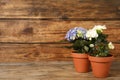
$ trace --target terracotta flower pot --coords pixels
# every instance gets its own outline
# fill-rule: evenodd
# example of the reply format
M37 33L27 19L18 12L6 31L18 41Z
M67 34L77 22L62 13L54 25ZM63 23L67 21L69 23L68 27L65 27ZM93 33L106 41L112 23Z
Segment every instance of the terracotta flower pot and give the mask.
M104 78L108 76L109 74L110 66L113 60L113 56L109 57L97 57L89 56L89 59L91 63L91 68L92 66L93 73L95 77Z
M88 55L86 54L81 54L75 53L71 53L73 58L74 65L77 72L88 72L90 69L90 63L88 59Z

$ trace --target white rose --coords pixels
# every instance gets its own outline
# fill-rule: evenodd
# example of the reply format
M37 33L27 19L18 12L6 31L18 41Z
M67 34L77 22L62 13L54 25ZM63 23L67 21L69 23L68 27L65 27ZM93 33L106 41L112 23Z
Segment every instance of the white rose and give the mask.
M102 32L103 32L103 29L107 29L105 25L101 26L103 25L95 25L93 29L94 30L98 30Z
M93 47L94 47L94 44L91 44L88 46Z
M114 49L115 48L113 44L112 45L112 41L111 43L110 41L108 45L109 49Z
M91 29L87 31L86 36L90 41L92 38L97 38L98 36L98 32L97 34L96 30Z

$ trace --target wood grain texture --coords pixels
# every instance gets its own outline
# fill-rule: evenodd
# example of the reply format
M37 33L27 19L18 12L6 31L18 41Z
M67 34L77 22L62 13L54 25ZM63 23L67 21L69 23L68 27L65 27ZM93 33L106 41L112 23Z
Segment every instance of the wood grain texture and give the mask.
M20 18L27 19L33 19L50 18L60 18L64 19L71 18L76 18L88 20L91 19L109 19L107 20L114 19L120 19L120 8L119 10L120 5L120 1L118 0L93 0L95 1L91 0L0 0L0 18L14 18L22 19Z
M16 20L18 21L14 20L0 20L0 42L20 42L27 43L34 42L32 43L37 42L59 42L59 41L64 39L66 33L69 29L77 26L81 26L88 29L93 27L94 25L98 25L98 24L102 25L106 25L108 29L104 31L106 32L105 33L109 35L108 39L110 40L108 41L111 41L119 43L120 41L120 37L118 37L120 34L120 21L49 21L45 20L47 21L39 20Z
M88 29L93 27L95 25L106 25L108 29L103 32L109 35L108 40L114 42L115 46L115 50L110 51L115 57L116 59L120 59L120 51L119 53L120 47L120 36L119 38L120 32L120 1L118 0L66 0L0 0L0 62L22 62L31 61L52 60L71 60L70 54L68 54L72 51L63 47L66 45L70 45L70 44L59 42L64 39L66 32L70 29L78 26L83 27Z
M1 71L0 76L1 80L120 80L120 61L113 62L113 64L111 66L110 73L109 71L110 75L106 78L96 78L94 77L92 72L91 71L87 73L77 73L75 70L74 65L73 67L73 62L69 61L49 61L45 62L45 61L43 62L38 62L32 63L34 62L24 63L1 63L0 66L0 73Z
M68 49L64 47L66 46L68 46L71 44L0 44L0 62L27 62L36 61L40 61L47 60L45 61L52 60L57 60L55 61L61 60L65 61L66 60L72 60L70 53L71 53L72 49ZM115 60L119 60L120 54L120 44L113 44L115 45L115 49L111 51L111 55L112 54L115 56Z
M34 61L49 60L71 60L70 56L71 50L72 49L63 48L66 46L71 45L69 44L0 44L0 62L23 62Z

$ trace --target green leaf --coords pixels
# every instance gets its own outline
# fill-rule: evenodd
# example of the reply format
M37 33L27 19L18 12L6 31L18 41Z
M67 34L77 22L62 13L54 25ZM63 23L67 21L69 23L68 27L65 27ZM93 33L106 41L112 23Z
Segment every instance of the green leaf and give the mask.
M84 46L85 51L88 52L89 48L90 47Z

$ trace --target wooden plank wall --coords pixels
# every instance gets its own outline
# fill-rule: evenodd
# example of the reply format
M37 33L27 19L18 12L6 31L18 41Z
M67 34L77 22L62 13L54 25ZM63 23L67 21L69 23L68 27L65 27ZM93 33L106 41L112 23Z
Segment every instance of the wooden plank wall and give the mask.
M71 60L70 54L71 50L65 48L64 46L70 45L67 43L60 42L58 41L63 40L66 33L69 29L78 26L84 27L88 29L93 27L94 25L98 25L98 24L102 25L106 25L108 29L104 32L109 35L108 41L114 41L115 49L110 52L115 56L115 58L119 60L120 58L120 51L119 53L120 47L120 36L119 38L120 32L120 0L0 0L0 62L22 62L31 61L52 60Z

